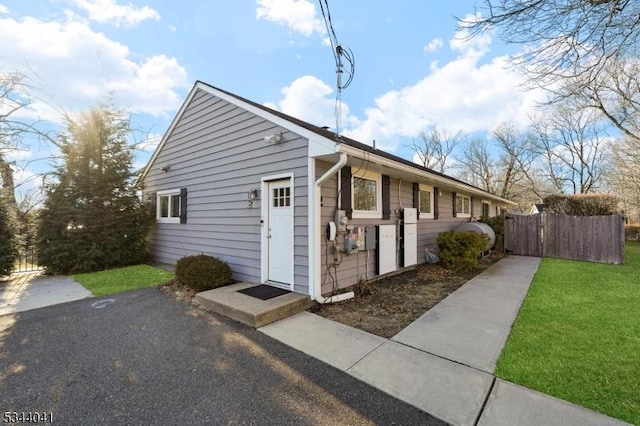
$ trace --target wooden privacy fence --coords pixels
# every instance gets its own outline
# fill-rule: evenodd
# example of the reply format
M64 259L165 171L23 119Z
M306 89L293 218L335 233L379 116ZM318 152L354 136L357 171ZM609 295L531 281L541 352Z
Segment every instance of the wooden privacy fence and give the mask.
M544 213L540 215L505 215L505 250L516 254L541 257L552 257L606 263L620 264L624 262L624 217L619 215L605 216L573 216L549 214Z
M505 215L505 251L528 256L543 257L542 230L541 215Z

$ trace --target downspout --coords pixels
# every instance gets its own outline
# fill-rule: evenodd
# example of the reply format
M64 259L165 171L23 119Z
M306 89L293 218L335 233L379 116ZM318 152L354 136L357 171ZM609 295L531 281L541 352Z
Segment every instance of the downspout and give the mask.
M321 185L329 178L340 170L347 162L347 154L341 151L339 160L333 166L314 182L313 187L313 216L312 225L309 233L311 238L310 244L312 253L313 268L312 283L310 283L313 288L312 299L321 304L337 302L350 299L354 297L354 292L349 292L333 296L326 298L322 296L321 289L321 264L320 241L317 237L322 235L321 231L318 236L319 225L321 224L321 207L320 203L321 189ZM311 158L309 162L313 162L313 167L310 167L310 172L313 172L315 177L315 159Z

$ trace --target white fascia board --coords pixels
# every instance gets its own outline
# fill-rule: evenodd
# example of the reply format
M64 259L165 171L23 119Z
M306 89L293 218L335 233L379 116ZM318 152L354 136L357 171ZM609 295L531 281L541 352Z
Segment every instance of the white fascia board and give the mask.
M513 205L518 203L491 194L482 190L470 187L435 174L413 168L405 164L400 163L388 158L380 156L374 153L366 152L348 145L342 144L338 148L340 152L344 152L351 156L359 158L365 158L381 165L407 173L412 174L419 178L425 179L431 182L438 182L450 187L458 189L462 192L472 195L477 195Z
M331 140L315 134L309 138L308 151L308 156L313 158L326 155L334 154L339 152L338 143Z

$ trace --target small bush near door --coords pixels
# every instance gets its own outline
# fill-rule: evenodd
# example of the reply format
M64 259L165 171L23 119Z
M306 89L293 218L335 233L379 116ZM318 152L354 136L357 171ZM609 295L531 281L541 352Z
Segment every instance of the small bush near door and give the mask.
M177 280L191 288L197 291L204 291L223 286L229 283L231 279L231 269L227 263L217 258L207 255L201 254L199 255L184 257L177 261L175 273Z
M477 266L481 252L486 248L489 239L486 235L470 231L464 232L444 232L439 234L437 238L437 243L440 249L439 256L443 266L449 269L463 269Z

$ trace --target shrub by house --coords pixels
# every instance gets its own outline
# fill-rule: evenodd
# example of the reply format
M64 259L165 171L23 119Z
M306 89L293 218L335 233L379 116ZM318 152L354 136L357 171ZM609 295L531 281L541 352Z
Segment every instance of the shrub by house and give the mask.
M463 232L444 232L439 234L437 238L437 243L439 247L439 256L441 261L446 268L453 269L461 269L478 266L479 256L486 247L489 239L486 235L470 231Z
M229 283L231 279L231 269L227 263L215 257L201 254L199 255L189 256L179 259L176 264L175 275L177 280L191 288L197 291L204 291L223 286Z

